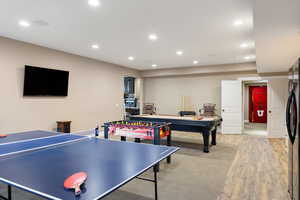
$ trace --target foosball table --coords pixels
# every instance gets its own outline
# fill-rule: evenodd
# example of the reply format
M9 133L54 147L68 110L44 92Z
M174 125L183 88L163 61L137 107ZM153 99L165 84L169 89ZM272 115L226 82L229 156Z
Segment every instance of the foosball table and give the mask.
M167 139L167 146L171 146L171 134L170 123L162 122L153 122L133 121L124 120L120 121L115 121L104 123L103 128L104 126L104 138L109 140L109 136L120 136L121 140L122 141L126 141L128 137L129 138L134 138L135 142L141 143L141 140L150 140L152 141L154 145L161 145L161 140L165 138ZM170 155L167 159L167 162L170 163L171 159Z

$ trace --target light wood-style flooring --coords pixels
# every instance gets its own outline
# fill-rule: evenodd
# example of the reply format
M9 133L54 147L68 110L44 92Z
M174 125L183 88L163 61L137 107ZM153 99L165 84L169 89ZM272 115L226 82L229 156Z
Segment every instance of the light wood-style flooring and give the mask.
M223 192L218 196L217 200L288 200L289 198L287 190L288 164L287 148L286 146L285 139L272 139L256 136L248 136L244 135L240 136L226 136L222 135L219 139L234 143L239 146L234 160L228 172Z
M203 165L211 166L210 163L216 161L219 163L218 170L226 170L225 177L221 177L216 171L214 175L219 177L214 178L220 181L224 179L224 188L216 188L210 192L216 192L216 198L210 199L225 200L289 200L288 187L288 158L287 145L285 139L273 138L268 138L264 136L246 135L227 135L217 134L217 146L212 146L208 155L201 151L203 143L202 137L195 133L173 132L173 133L174 145L181 147L181 153L188 155L195 154L195 159L199 158L203 159ZM213 185L206 176L212 176L207 174L201 174L201 176L194 176L195 180L199 179L205 182L206 185ZM205 196L207 199L209 195L193 196L187 195L185 199L192 200L201 199ZM223 159L228 159L230 163L228 171L224 164ZM235 152L232 161L228 153L234 149ZM205 190L198 183L198 191L204 192ZM185 162L185 165L191 166L193 164ZM169 195L173 199L179 199L175 196ZM182 186L178 186L178 191L182 190ZM196 189L192 187L189 189L193 190ZM178 178L179 174L174 175ZM211 169L212 172L217 169Z

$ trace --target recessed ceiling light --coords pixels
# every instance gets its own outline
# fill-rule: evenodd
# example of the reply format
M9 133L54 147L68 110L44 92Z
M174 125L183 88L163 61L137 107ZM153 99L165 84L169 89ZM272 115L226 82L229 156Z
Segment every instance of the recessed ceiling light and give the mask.
M133 56L129 56L128 59L128 60L132 60L131 61L135 59Z
M179 55L183 55L183 51L177 51L176 54Z
M20 20L19 23L20 26L25 27L29 27L30 25L30 23L29 22L24 20Z
M152 67L155 68L157 67L157 64L152 64Z
M97 44L93 44L92 47L94 49L99 49L99 45Z
M195 61L194 59L193 64L198 64L200 62L196 60Z
M151 34L148 36L149 40L154 41L158 39L157 35L155 34Z
M250 56L245 56L244 59L248 60L255 59L257 57L254 55L248 55Z
M236 20L235 22L234 20L234 25L237 26L243 25L245 23L241 20Z
M242 48L246 48L249 47L249 44L247 43L243 43L239 46Z
M89 0L88 2L90 6L96 7L100 6L100 1L98 0Z

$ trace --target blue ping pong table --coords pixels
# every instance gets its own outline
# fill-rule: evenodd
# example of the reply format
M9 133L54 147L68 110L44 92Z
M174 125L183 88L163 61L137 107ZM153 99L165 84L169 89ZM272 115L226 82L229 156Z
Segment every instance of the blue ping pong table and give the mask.
M8 189L7 197L1 196L0 199L10 200L13 199L12 186L42 197L55 200L90 200L101 199L133 179L136 178L148 181L154 182L155 199L157 199L157 172L153 169L154 179L150 179L138 177L147 170L155 166L161 161L177 151L177 147L160 146L148 144L140 144L128 142L111 141L89 136L85 136L74 134L64 134L46 131L31 131L20 133L10 134L5 138L0 139L0 182L6 184ZM65 189L63 185L66 178L75 173L82 171L88 173L88 177L82 188L82 193L75 197L74 191Z

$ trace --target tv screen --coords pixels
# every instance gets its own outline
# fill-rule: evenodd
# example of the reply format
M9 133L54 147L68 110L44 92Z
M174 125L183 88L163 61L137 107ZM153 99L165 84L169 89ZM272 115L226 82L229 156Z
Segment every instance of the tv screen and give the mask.
M67 96L68 94L68 87L69 73L68 71L56 70L44 68L29 66L26 65L25 68L24 86L23 95L26 96Z

